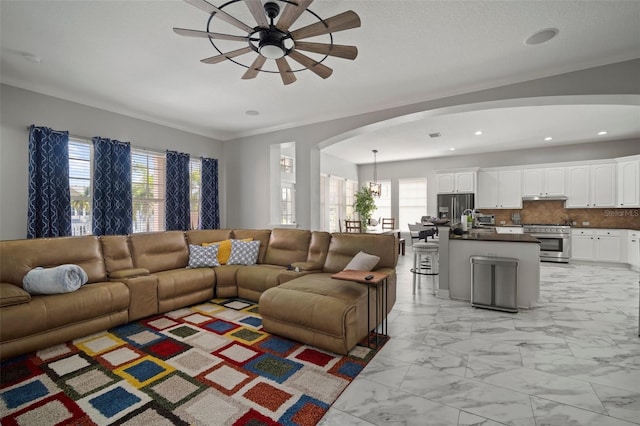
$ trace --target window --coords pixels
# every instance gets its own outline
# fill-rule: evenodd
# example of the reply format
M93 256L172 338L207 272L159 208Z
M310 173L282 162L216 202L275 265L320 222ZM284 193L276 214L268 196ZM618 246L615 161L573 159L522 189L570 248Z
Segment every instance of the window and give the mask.
M344 186L345 182L344 178L329 176L329 232L339 232L341 221L347 218L345 215L345 203Z
M381 189L382 193L380 197L375 199L376 209L372 215L372 219L376 219L380 222L382 218L389 218L393 217L391 213L391 183L388 179L387 181L378 181L381 185Z
M417 178L413 179L399 179L399 228L403 231L408 231L408 223L420 222L422 216L427 215L427 182L425 178Z
M191 158L189 163L190 173L190 219L191 229L200 229L200 214L201 192L201 158Z
M295 189L293 184L283 183L281 187L281 217L280 224L294 224L294 197Z
M92 166L93 146L90 142L74 139L69 139L69 182L71 198L71 206L72 236L92 235L92 218L91 214L92 208Z
M132 159L132 189L133 211L133 232L145 232L162 231L165 227L165 154L132 149L131 155Z
M283 155L281 155L280 158L280 168L282 173L293 174L294 172L294 159L291 157Z
M354 218L356 214L354 209L353 204L355 200L355 194L358 190L358 182L350 179L345 179L345 199L346 197L345 206L345 213L344 218Z

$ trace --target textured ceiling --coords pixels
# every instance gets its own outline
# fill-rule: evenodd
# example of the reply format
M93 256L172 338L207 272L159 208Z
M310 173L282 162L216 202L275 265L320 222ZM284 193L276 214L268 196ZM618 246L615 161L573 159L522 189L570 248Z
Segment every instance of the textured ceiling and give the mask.
M177 27L205 30L208 14L180 0L130 1L13 1L1 0L0 4L1 26L1 82L223 140L358 114L640 57L640 1L520 1L381 0L343 1L317 0L309 7L324 19L350 9L359 14L363 27L333 34L335 43L358 46L359 54L355 61L329 57L324 63L335 70L326 81L308 71L297 73L298 81L285 87L277 74L262 73L254 80L240 80L245 69L228 61L210 66L199 61L216 54L208 40L177 36L171 29ZM481 126L485 129L484 145L474 142L477 150L483 147L501 148L505 144L539 144L538 133L545 134L543 127L565 134L599 122L610 131L609 138L640 137L640 114L636 99L635 105L575 109L565 108L474 111L436 118L425 115L422 120L367 133L369 143L392 140L417 150L426 130L435 129L451 139L436 150L411 152L413 156L447 155L454 152L442 150L450 145L462 146L463 131ZM544 45L528 46L522 42L536 31L552 27L560 29L559 36ZM255 24L243 1L225 8L251 26ZM348 141L334 154L359 163L372 161L357 152L347 158ZM217 31L238 34L237 28L218 22ZM25 52L42 58L42 63L31 63L23 59ZM238 42L225 42L220 45L231 50L244 46ZM379 161L392 160L381 145ZM238 59L250 64L256 54L252 53ZM540 125L534 127L529 122L534 113ZM573 133L565 138L574 141L583 137ZM291 28L307 23L304 17ZM249 116L247 110L259 111L259 115ZM565 126L558 115L567 114ZM510 122L499 118L509 113Z

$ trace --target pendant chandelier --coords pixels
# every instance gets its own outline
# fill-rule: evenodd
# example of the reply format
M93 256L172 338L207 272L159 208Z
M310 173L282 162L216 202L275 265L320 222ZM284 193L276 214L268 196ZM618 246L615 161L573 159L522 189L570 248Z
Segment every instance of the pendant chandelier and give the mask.
M372 151L374 155L373 181L369 183L369 190L372 196L380 198L381 194L381 185L377 180L377 154L378 150L374 149Z

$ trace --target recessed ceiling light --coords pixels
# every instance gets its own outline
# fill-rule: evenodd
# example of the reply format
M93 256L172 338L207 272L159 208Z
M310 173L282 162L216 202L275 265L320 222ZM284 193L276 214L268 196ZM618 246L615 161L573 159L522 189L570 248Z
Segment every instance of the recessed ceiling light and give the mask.
M484 133L480 130L477 131L473 134L477 135L481 135Z
M556 28L550 28L541 30L527 38L524 42L527 45L538 45L547 42L557 36L560 31Z
M550 141L554 138L550 137L545 137L544 140L546 141Z
M260 114L259 111L253 110L249 110L245 111L245 114L251 116L256 116Z
M453 147L449 148L449 151L455 151L455 149L456 148Z
M603 136L601 135L605 135L609 132L605 131L602 131L598 132L598 135Z
M23 55L22 53L23 60L24 59L29 62L34 63L41 63L42 61L42 59L41 58L37 56L32 54L24 53Z

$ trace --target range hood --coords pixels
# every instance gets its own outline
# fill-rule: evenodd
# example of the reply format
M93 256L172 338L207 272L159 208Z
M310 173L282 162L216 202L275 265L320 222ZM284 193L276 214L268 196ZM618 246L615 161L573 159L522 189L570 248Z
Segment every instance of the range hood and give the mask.
M568 197L564 195L542 195L538 196L528 196L522 197L523 201L554 201L558 200L561 201L565 201L569 198Z

